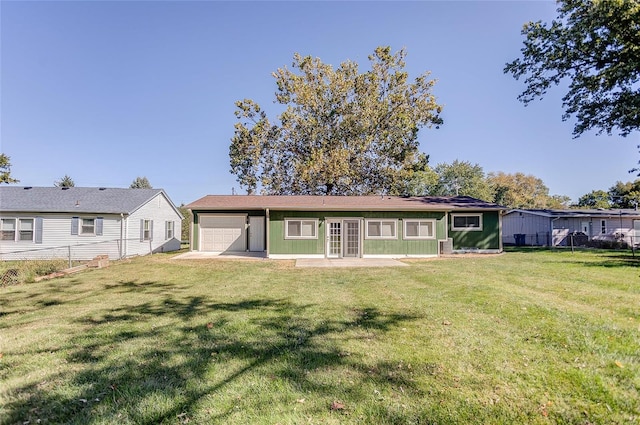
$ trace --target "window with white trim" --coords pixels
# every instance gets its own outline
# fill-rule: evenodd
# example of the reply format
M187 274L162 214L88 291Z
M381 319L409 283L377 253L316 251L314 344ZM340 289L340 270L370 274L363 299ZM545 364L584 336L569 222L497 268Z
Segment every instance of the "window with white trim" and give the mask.
M165 238L166 239L173 239L174 235L174 222L172 221L166 221L165 226L166 231Z
M404 239L435 239L435 220L424 220L404 219Z
M95 235L95 219L93 218L81 218L80 221L80 234L85 235Z
M142 239L145 241L151 240L152 234L152 220L146 219L144 221L143 219L143 224Z
M19 241L34 241L34 219L19 219Z
M365 239L397 239L397 220L384 220L366 219L366 228Z
M83 218L79 217L71 217L71 235L96 236L103 236L103 228L104 218L102 217Z
M318 219L285 219L285 239L317 239Z
M0 229L1 235L0 239L2 240L15 241L16 235L16 218L4 218L0 220Z
M451 230L456 231L482 231L482 213L476 213L474 214L451 214L452 221L451 226Z

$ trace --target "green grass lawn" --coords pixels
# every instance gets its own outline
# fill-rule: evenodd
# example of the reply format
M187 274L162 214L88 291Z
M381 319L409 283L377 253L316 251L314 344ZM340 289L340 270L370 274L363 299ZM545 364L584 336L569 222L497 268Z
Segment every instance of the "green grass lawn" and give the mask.
M175 261L168 253L113 263L110 268L90 271L54 280L0 288L0 424L72 423L81 424L216 424L639 424L640 415L640 262L624 253L531 251L492 256L409 261L410 267L358 269L297 269L287 261Z

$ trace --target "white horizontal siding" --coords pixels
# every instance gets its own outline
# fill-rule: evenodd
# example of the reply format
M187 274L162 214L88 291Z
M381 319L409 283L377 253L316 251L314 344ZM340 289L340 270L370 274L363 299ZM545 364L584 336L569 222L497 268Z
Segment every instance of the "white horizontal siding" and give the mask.
M91 259L98 255L107 255L111 258L119 258L120 232L120 216L112 215L63 214L4 214L1 218L42 218L42 243L37 243L30 241L0 241L0 260L38 259L69 258L69 251L73 260L86 260ZM103 217L103 235L71 235L71 228L72 218L77 216L83 218L92 218Z
M165 252L174 251L180 249L181 217L162 193L161 192L129 216L126 218L126 232L127 238L125 256L144 255L154 252ZM153 236L152 241L140 241L141 224L141 220L153 220ZM168 220L174 222L174 237L170 239L166 239L165 234L165 224Z
M551 231L551 219L548 217L522 212L515 212L504 215L502 219L502 229L503 241L506 243L515 243L515 234L522 234L526 235L526 244L547 245L548 243L549 232Z
M593 224L592 228L594 234L593 239L614 241L619 240L623 241L630 245L640 243L640 234L636 235L634 229L634 222L639 219L612 217L606 219L599 218L593 220ZM601 221L605 220L605 234L601 233Z
M545 244L541 235L547 235L553 225L552 242L554 246L566 244L568 235L573 232L583 232L582 224L587 224L587 235L590 239L616 241L623 241L630 245L640 243L640 234L636 235L634 231L634 221L640 218L614 216L604 217L567 217L551 218L532 214L515 212L503 216L503 242L508 243L514 243L514 234L526 234L526 244L535 243L537 234L539 244ZM602 234L602 220L605 220L605 232Z
M72 260L89 260L99 255L107 255L112 259L117 259L122 256L143 255L153 252L166 252L180 249L181 217L163 194L159 194L123 220L119 214L74 214L70 213L42 214L21 213L17 214L2 213L1 218L42 218L42 244L31 241L0 241L0 260L45 259L63 258L68 259L70 255ZM71 225L73 217L86 218L103 218L102 235L72 235ZM140 242L140 219L153 220L153 241ZM165 235L165 224L168 220L174 222L174 237L167 239Z

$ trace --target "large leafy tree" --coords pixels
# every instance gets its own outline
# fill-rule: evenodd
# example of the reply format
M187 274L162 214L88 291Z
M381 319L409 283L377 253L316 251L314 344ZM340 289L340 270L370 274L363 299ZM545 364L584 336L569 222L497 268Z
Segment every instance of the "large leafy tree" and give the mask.
M606 191L602 190L594 190L580 197L576 207L615 209L622 208L635 208L640 205L640 178L632 182L624 182L618 181Z
M360 74L358 64L351 61L344 62L336 69L317 58L295 54L292 69L282 68L273 73L277 86L275 102L286 107L273 123L262 108L254 101L247 99L237 102L235 131L230 148L231 171L241 185L250 193L258 191L269 194L366 194L381 193L404 194L414 173L423 170L428 158L420 152L417 137L420 128L441 124L441 108L431 91L435 83L426 72L411 82L405 68L405 49L394 53L387 47L378 47L370 57L370 70Z
M487 201L492 201L493 197L483 169L479 164L473 164L467 161L454 160L451 164L441 163L435 166L434 170L438 177L437 183L429 190L429 195L440 196L468 196Z
M526 104L537 98L542 98L551 86L568 81L568 91L563 98L564 120L574 116L576 120L573 133L576 138L589 129L610 134L617 132L624 137L640 128L640 2L636 0L559 0L558 5L558 17L549 24L540 21L525 23L522 32L525 38L521 57L507 64L504 69L504 73L510 73L517 79L525 76L526 89L518 98Z
M54 182L54 186L64 188L75 187L75 183L73 179L69 176L65 174L61 179Z
M550 196L548 188L541 179L531 175L527 175L519 172L512 174L502 172L488 173L487 180L493 193L493 201L501 205L512 208L527 208L531 209L544 208L565 208L570 199L563 196Z
M634 208L640 204L640 180L636 180L633 182L628 182L624 183L619 181L609 189L608 193L610 198L612 207L615 208Z
M551 195L548 201L548 208L555 209L566 209L570 207L571 201L571 197L564 195Z
M582 208L602 208L607 209L612 207L611 203L609 193L603 190L594 190L580 197L576 206Z
M130 186L130 188L135 189L141 188L144 189L151 189L152 187L149 181L146 177L136 177L133 181Z
M3 153L0 153L0 183L7 183L5 184L16 183L20 181L12 177L10 170L11 168L10 157Z
M406 195L411 196L428 196L434 194L438 188L439 180L439 175L434 169L428 166L424 166L416 170L406 184Z

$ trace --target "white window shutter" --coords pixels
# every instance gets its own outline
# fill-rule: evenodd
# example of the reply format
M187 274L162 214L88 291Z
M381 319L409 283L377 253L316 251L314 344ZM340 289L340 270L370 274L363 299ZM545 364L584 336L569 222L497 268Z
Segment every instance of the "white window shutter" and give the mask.
M140 242L143 242L144 240L144 219L141 219L140 222Z

